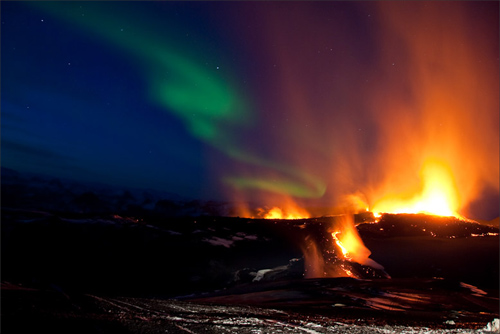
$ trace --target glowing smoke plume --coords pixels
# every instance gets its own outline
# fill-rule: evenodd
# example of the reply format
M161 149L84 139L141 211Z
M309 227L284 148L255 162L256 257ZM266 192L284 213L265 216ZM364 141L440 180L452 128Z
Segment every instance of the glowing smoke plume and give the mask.
M374 190L370 195L373 204L383 197L396 193L412 191L414 196L427 196L420 204L428 202L426 207L421 207L419 211L443 210L442 214L449 215L464 208L479 196L485 188L491 187L498 191L499 177L499 156L491 152L498 152L499 145L498 48L498 38L485 34L488 21L472 23L474 10L464 3L441 3L391 6L387 3L380 3L378 8L383 28L378 36L381 48L381 59L395 62L393 70L386 72L386 84L373 88L370 95L373 102L374 112L378 114L377 125L381 132L380 159L374 162L376 170L381 172L381 180L375 184ZM441 201L440 208L430 206Z
M317 3L275 3L252 7L252 14L261 19L262 30L253 33L263 38L259 56L270 58L276 65L265 79L272 91L262 93L273 97L272 109L282 111L270 114L266 126L273 139L267 142L277 156L302 170L313 170L320 179L326 180L327 187L323 200L335 206L350 194L361 193L360 200L372 209L388 201L399 201L402 209L410 203L414 210L446 214L468 214L467 209L475 201L481 200L485 190L499 194L499 130L498 3L490 12L484 5L470 2L423 2ZM260 109L267 109L268 97L260 98ZM437 207L428 207L429 203L442 203Z

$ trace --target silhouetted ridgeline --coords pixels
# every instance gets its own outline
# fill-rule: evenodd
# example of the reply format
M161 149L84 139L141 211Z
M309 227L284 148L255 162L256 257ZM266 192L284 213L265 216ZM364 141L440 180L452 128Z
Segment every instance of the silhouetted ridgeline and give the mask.
M172 193L148 189L133 189L95 183L88 183L71 180L65 180L41 175L26 173L21 173L9 168L1 167L2 207L9 208L17 208L65 213L94 214L116 214L136 216L141 215L173 217L210 215L208 216L224 216L229 214L229 203L184 198Z

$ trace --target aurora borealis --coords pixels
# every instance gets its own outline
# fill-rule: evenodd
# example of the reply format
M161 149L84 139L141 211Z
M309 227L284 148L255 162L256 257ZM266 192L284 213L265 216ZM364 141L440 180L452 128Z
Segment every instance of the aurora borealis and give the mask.
M368 204L389 193L404 192L418 185L419 170L428 158L444 161L454 173L464 212L490 219L498 216L498 119L498 2L401 3L389 2L2 2L2 166L67 178L165 190L185 196L225 200L268 201L272 206L292 197L305 205L334 205L353 193L361 193Z

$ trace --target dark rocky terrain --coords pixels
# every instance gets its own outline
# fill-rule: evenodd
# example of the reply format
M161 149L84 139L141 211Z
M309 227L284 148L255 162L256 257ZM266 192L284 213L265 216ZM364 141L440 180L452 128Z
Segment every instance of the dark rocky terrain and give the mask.
M377 223L371 213L357 214L355 220L360 237L372 253L371 258L385 267L383 271L342 260L358 278L304 278L305 268L302 250L305 240L315 240L329 261L338 261L329 228L337 224L338 216L296 220L266 220L209 215L209 211L224 207L215 203L189 202L146 195L147 200L131 192L102 192L42 179L27 181L21 176L10 171L2 176L2 295L2 333L186 333L210 333L229 332L250 333L305 332L312 333L425 332L422 328L439 332L479 332L498 316L499 246L498 227L453 218L422 215L383 215ZM172 205L190 209L198 215L172 214Z

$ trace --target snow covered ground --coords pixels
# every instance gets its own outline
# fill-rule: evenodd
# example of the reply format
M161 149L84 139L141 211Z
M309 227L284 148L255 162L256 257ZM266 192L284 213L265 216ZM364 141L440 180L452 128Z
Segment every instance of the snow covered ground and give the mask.
M373 318L364 316L350 318L306 312L298 312L269 307L259 307L247 305L236 305L201 303L155 298L110 297L91 295L68 295L55 291L28 289L19 286L2 284L2 333L141 333L145 334L162 333L241 333L245 334L272 333L299 333L318 334L322 333L357 334L380 333L384 334L395 333L420 334L429 333L459 333L482 334L498 333L498 318L486 324L470 324L463 326L458 322L443 319L439 322L431 325L410 325L402 321L395 323L388 317Z

